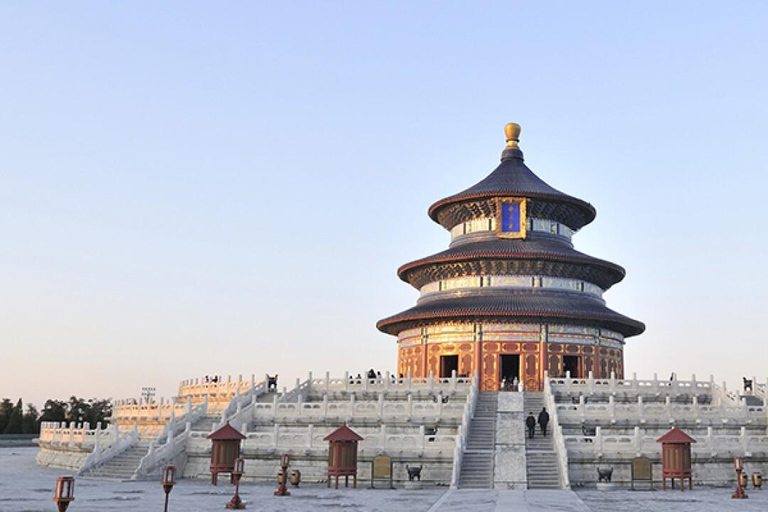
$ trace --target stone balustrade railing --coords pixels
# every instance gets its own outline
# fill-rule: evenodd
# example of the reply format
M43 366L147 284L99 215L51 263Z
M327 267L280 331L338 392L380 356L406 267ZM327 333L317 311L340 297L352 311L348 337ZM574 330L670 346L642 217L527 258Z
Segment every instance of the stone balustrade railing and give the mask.
M254 373L249 380L245 380L242 375L238 375L234 380L232 376L228 376L226 379L221 378L216 382L207 381L203 378L188 379L180 382L178 395L180 400L186 400L188 396L194 404L201 403L206 396L208 400L209 411L220 411L226 408L238 392L242 395L246 394L251 388L260 385L256 378Z
M317 419L329 417L336 418L343 418L348 421L355 419L368 418L409 421L413 418L430 418L436 420L443 418L460 418L465 409L466 400L444 403L443 395L437 394L437 402L413 400L410 394L406 400L394 401L385 401L383 394L375 401L370 400L360 401L353 394L348 401L329 401L325 394L323 400L315 402L290 402L284 401L278 402L276 397L274 403L254 403L251 420L285 420L302 418L311 419Z
M149 422L167 422L171 417L180 416L185 413L189 406L186 402L179 402L143 403L135 403L131 400L117 400L113 402L112 419L121 423L134 422L144 423Z
M560 423L559 410L556 404L554 395L550 379L546 378L546 371L545 373L543 396L546 409L550 412L550 421L554 444L555 451L558 463L560 476L560 484L562 489L570 489L570 481L568 467L568 452L563 434L563 429Z
M602 427L596 427L594 436L572 435L565 435L565 444L571 454L583 457L592 457L631 458L639 456L661 457L661 444L655 441L662 434L648 435L645 430L635 426L633 434L611 435L604 435ZM739 435L717 433L713 427L707 427L705 436L701 436L688 432L697 442L692 444L692 452L696 457L705 458L723 457L730 458L736 456L749 457L756 453L760 453L764 456L768 454L768 436L749 434L746 427L741 427Z
M450 484L453 489L457 489L460 479L460 473L464 452L466 449L467 438L471 422L476 410L479 393L478 380L475 375L470 382L470 389L463 410L461 423L455 441L453 457L453 465Z
M112 444L120 435L119 431L113 423L103 428L101 423L97 423L96 428L91 428L89 423L59 422L41 422L39 438L37 438L38 444L45 444L49 446L65 446L79 449L83 451L91 451L95 445L100 445L106 447Z
M450 456L456 442L456 434L442 434L428 435L424 426L421 426L412 433L390 433L388 425L382 425L375 434L363 434L364 440L359 442L359 449L363 452L376 454L386 452L391 454L397 452L408 452L413 455ZM328 428L320 429L311 424L300 432L278 425L274 425L271 431L246 433L246 438L243 442L243 450L246 454L250 450L272 451L276 452L290 450L302 452L316 451L321 452L327 451L328 442L323 440L332 430ZM191 432L190 438L203 440L205 434L197 432Z
M711 424L762 425L766 424L766 408L762 406L748 406L743 400L731 405L721 405L699 404L695 396L690 404L673 403L668 396L663 403L644 403L642 395L633 403L617 403L611 395L607 403L585 403L583 397L576 403L557 403L556 409L562 420L566 423L610 422L612 424L619 422L644 424L649 422L674 424L680 422L688 422L696 424L707 423Z
M343 378L331 378L327 373L325 378L313 378L310 372L309 383L313 392L327 393L332 392L377 392L394 390L411 391L424 391L436 394L440 391L447 393L462 389L468 389L471 385L472 379L465 377L436 378L432 376L421 378L407 377L397 378L387 373L380 378L360 378L352 377L347 372Z
M637 379L635 374L631 379L617 379L612 372L610 379L595 379L591 371L586 378L571 377L568 371L565 377L549 377L548 379L554 393L563 393L571 395L593 395L599 393L617 394L621 393L632 394L643 394L647 396L684 395L711 395L716 394L716 388L713 377L706 381L697 380L695 375L688 381L673 379L668 380L658 379L655 373L653 379Z

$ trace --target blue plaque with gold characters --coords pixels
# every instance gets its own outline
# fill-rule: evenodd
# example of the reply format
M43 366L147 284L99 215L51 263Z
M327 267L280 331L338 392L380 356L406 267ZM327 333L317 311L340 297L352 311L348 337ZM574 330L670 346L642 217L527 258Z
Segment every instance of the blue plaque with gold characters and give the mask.
M527 235L526 199L522 198L497 198L496 229L497 236L504 238L525 238Z

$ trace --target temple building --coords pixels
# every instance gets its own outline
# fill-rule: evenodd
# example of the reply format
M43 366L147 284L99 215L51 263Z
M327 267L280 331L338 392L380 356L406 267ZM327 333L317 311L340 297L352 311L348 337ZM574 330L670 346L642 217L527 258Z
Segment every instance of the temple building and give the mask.
M520 126L511 122L505 128L507 142L498 167L482 181L463 191L432 204L428 216L452 234L448 250L400 266L398 276L421 292L416 306L378 322L378 330L398 337L398 373L416 377L478 374L482 390L496 390L517 378L527 390L542 390L545 371L551 376L565 375L586 378L591 371L595 378L624 377L623 349L626 338L644 332L644 324L608 309L602 294L625 277L624 268L574 250L571 237L580 229L594 220L597 211L589 203L561 192L544 182L526 166L519 143Z

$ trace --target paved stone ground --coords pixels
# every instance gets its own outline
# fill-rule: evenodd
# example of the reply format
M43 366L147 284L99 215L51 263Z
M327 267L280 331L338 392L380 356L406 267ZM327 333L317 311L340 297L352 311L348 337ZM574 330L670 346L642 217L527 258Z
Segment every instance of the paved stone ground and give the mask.
M768 490L760 491L747 490L750 499L742 500L735 500L731 498L734 488L706 488L694 487L693 491L682 492L678 490L635 491L623 490L604 492L593 490L581 490L576 493L585 502L589 509L595 512L644 512L663 511L686 512L713 511L724 512L730 511L737 512L768 511Z
M641 512L763 511L768 510L768 492L751 491L749 500L731 500L732 489L695 488L693 492L667 491L623 491L601 492L593 490L565 491L498 491L468 490L448 491L444 488L431 488L418 491L353 489L329 489L315 484L292 490L292 497L280 498L273 496L274 485L245 483L240 489L250 511L277 512L301 512L342 510L346 512L469 512L478 511L499 512L503 511L526 512ZM37 448L0 448L0 512L49 512L56 509L51 499L56 478L68 473L60 470L39 467L34 463ZM98 480L76 479L76 499L67 512L162 511L163 493L158 482L121 482ZM183 480L172 491L170 505L171 512L221 511L232 494L232 486L221 484L214 488L207 481Z

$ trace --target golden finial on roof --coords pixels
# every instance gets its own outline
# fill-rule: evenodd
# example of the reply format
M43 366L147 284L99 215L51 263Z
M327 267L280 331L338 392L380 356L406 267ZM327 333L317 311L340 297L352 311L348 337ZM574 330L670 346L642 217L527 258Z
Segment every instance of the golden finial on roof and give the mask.
M516 123L508 123L505 127L506 140L507 142L506 146L509 148L518 148L519 137L521 130L521 126Z

